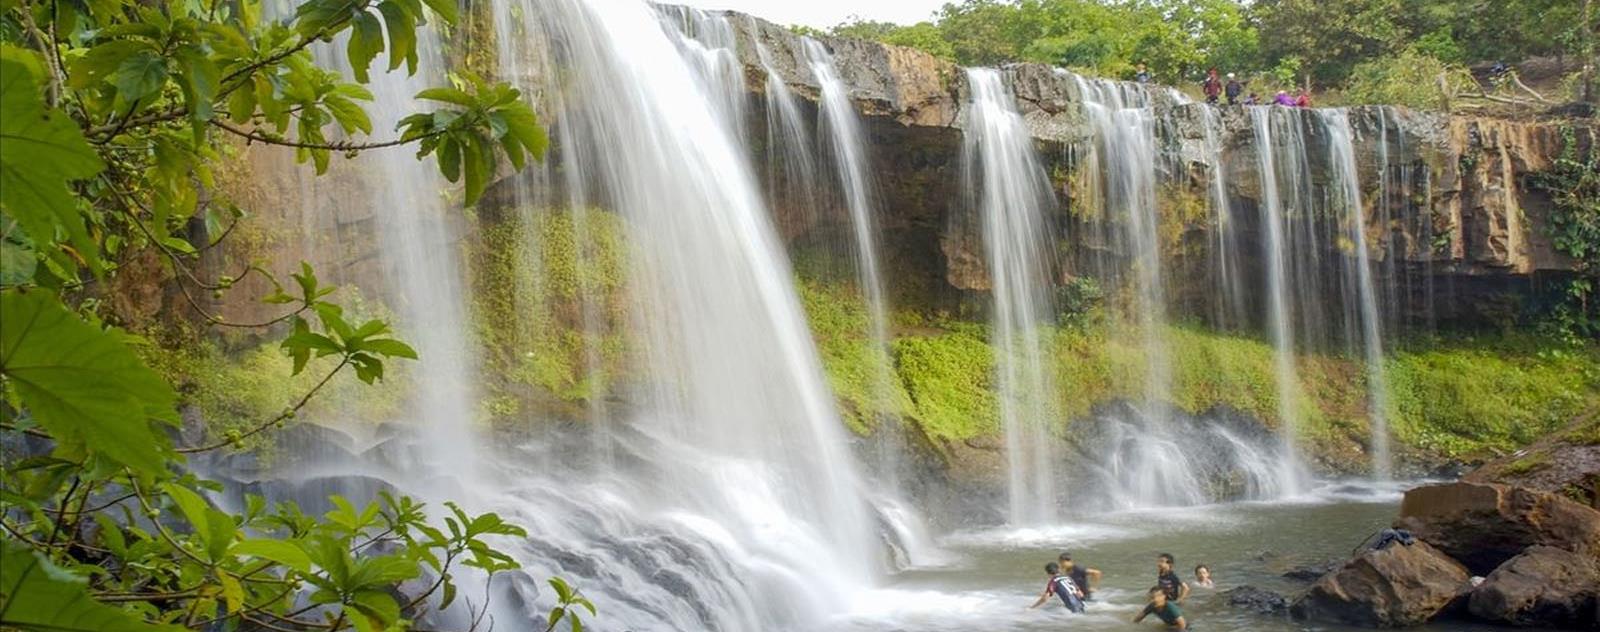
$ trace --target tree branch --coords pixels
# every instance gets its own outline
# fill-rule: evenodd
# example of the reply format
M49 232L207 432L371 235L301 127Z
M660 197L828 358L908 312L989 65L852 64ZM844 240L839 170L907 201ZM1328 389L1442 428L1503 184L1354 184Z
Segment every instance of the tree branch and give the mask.
M437 131L411 138L405 138L373 143L359 143L347 141L328 143L310 143L267 136L253 130L248 130L220 120L213 120L209 122L214 126L247 139L252 142L304 149L318 149L334 151L360 151L398 146L411 143L417 140L442 133L442 131Z

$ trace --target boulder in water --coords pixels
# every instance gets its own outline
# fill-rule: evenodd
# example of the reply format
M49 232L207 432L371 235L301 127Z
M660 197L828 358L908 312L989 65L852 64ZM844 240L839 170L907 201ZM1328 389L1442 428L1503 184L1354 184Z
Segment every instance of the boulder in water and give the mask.
M1282 573L1282 577L1298 581L1313 582L1328 574L1338 570L1342 566L1342 562L1335 560L1329 560L1324 563L1298 566Z
M1472 616L1490 621L1525 627L1556 628L1596 626L1596 606L1600 604L1600 569L1593 558L1553 547L1535 546L1503 564L1472 591L1467 605Z
M1556 494L1489 483L1457 482L1416 488L1406 493L1395 527L1409 529L1413 534L1464 564L1475 574L1486 575L1530 546L1540 545L1561 548L1582 555L1592 555L1600 551L1600 512Z
M1291 606L1291 613L1297 618L1335 621L1373 627L1402 627L1422 624L1439 614L1465 595L1470 586L1467 569L1424 541L1408 545L1394 544L1380 550L1367 551L1319 580Z
M1285 613L1289 607L1289 601L1285 596L1276 592L1249 585L1244 585L1219 593L1226 599L1229 606L1261 614L1275 615Z

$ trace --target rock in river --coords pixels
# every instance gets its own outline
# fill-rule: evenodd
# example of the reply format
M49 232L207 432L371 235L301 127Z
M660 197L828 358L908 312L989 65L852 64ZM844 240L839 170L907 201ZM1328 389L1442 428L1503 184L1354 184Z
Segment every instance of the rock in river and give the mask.
M1498 484L1457 482L1416 488L1406 493L1396 526L1405 529L1464 564L1475 574L1485 576L1532 545L1552 546L1583 555L1593 555L1600 550L1600 512L1556 494Z
M1511 559L1494 571L1470 595L1468 608L1473 616L1490 621L1525 627L1558 628L1595 627L1597 603L1600 599L1600 569L1591 557L1552 547L1536 546Z
M1296 618L1334 621L1373 627L1402 627L1422 624L1442 612L1469 589L1469 576L1466 568L1424 541L1409 545L1394 544L1380 550L1367 551L1348 562L1340 569L1321 578L1291 606L1291 612Z

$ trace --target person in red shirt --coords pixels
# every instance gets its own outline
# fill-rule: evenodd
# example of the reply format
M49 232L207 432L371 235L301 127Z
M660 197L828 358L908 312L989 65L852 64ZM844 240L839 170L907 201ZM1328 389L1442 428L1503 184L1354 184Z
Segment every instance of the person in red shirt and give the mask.
M1222 91L1223 85L1216 68L1211 68L1208 73L1203 83L1203 88L1207 103L1213 105L1217 104L1220 95Z
M1311 99L1308 92L1305 88L1301 88L1296 99L1295 103L1296 107L1307 108L1311 107Z

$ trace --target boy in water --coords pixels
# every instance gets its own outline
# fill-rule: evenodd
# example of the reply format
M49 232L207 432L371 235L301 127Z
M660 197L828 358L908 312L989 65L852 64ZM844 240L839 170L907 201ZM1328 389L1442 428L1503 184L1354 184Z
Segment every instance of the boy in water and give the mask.
M1140 623L1148 616L1154 614L1171 629L1182 632L1189 630L1186 619L1177 604L1168 601L1166 594L1162 587L1158 586L1151 588L1148 592L1149 603L1131 622Z
M1163 592L1167 601L1181 603L1189 596L1190 588L1174 571L1175 558L1170 553L1159 553L1158 558L1158 572L1157 585Z
M1092 599L1092 584L1098 584L1102 574L1100 570L1076 565L1069 552L1061 552L1058 558L1062 574L1069 576L1081 592L1083 600L1087 601Z
M1046 563L1045 570L1049 578L1046 588L1037 601L1028 608L1031 609L1041 607L1053 593L1059 597L1068 610L1075 613L1081 613L1085 610L1082 600L1082 593L1072 579L1060 573L1060 567L1056 562Z

